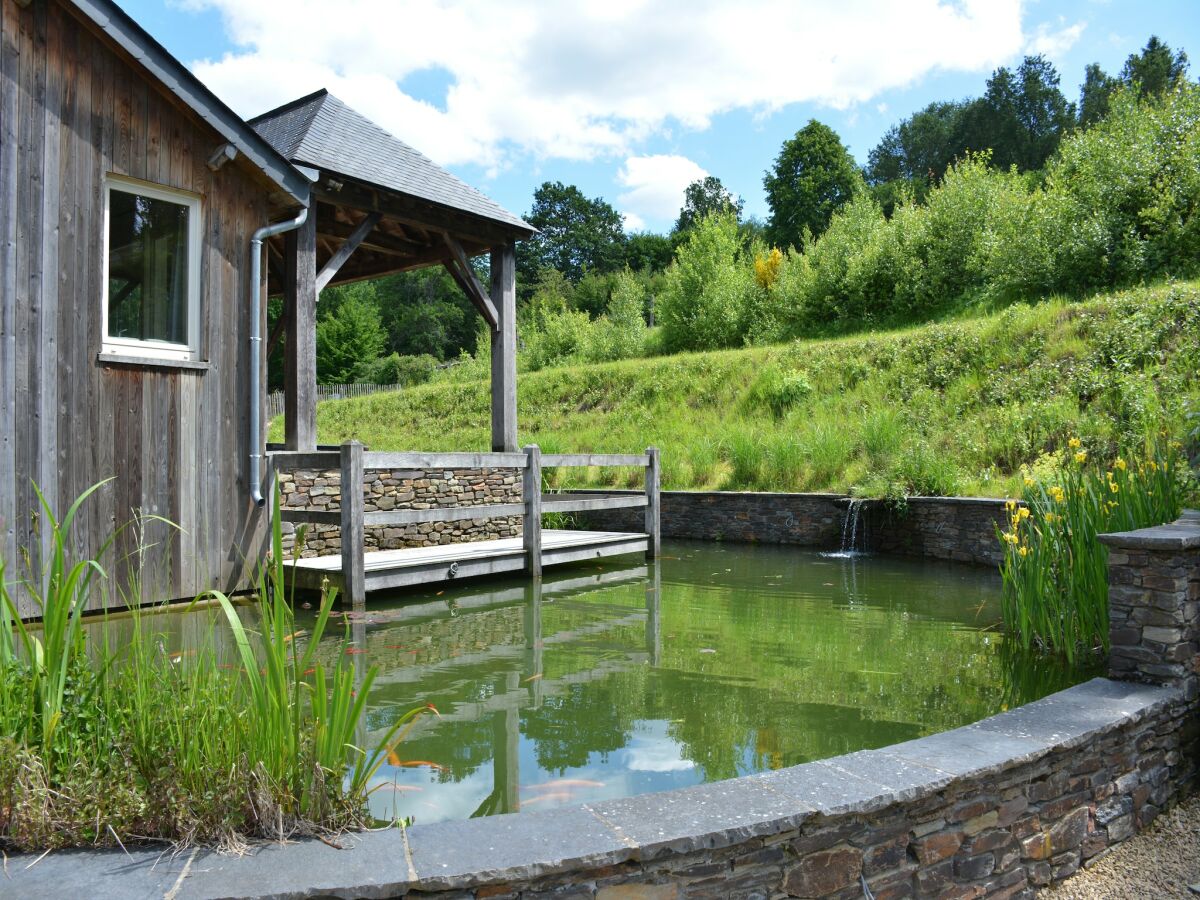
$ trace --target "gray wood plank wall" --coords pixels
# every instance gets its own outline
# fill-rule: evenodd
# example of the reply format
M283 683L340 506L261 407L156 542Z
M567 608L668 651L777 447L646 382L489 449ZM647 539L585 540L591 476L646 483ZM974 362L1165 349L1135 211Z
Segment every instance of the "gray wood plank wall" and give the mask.
M263 517L251 507L246 482L248 353L248 235L271 218L265 185L238 163L211 172L205 162L222 138L158 87L140 67L54 0L40 0L22 9L14 0L0 0L0 555L9 564L8 581L18 574L22 547L36 558L48 530L35 522L35 480L60 515L83 489L106 478L114 479L88 501L69 544L75 553L93 554L139 511L177 522L179 530L154 522L124 531L105 560L115 600L141 578L144 602L192 596L208 588L236 589L264 546ZM102 186L110 172L202 195L202 356L210 362L207 370L99 365L103 277Z

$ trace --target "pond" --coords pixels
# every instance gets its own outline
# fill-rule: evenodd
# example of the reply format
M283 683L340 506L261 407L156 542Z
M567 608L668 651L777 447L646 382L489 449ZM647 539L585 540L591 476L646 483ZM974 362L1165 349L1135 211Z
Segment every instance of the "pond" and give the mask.
M549 808L692 785L877 747L956 727L1025 703L1098 674L1095 661L1071 668L1017 652L1000 631L1000 578L988 569L898 558L829 556L792 548L667 541L657 565L617 560L551 571L539 586L516 580L441 586L388 599L372 596L364 613L349 615L356 666L378 665L363 741L374 747L401 713L428 702L441 713L422 717L378 773L371 811L380 819L411 817L420 822Z

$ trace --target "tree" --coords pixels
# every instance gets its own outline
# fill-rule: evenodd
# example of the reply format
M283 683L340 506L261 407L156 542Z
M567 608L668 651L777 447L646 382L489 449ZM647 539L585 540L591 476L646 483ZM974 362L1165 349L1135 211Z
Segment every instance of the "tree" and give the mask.
M559 182L545 182L535 191L533 207L525 219L540 232L517 246L518 281L524 288L523 293L527 296L540 271L549 268L556 269L573 282L577 282L585 271L610 272L620 269L624 264L625 239L621 214L601 198L587 198L577 187Z
M1081 127L1090 127L1107 115L1112 95L1121 84L1120 80L1106 74L1097 62L1086 66L1084 81L1081 87L1078 121Z
M1178 81L1186 75L1189 63L1186 53L1182 50L1175 52L1156 36L1151 36L1141 53L1129 55L1120 74L1122 81L1135 88L1144 96L1158 96L1175 86Z
M354 381L359 372L377 360L382 354L386 344L386 333L382 324L374 285L368 281L344 288L335 308L323 312L316 326L316 356L318 380L322 383L342 383Z
M980 152L992 150L992 163L1003 170L1015 165L1021 171L1040 170L1075 122L1074 106L1066 100L1059 87L1060 77L1051 63L1041 54L1025 57L1015 73L1004 67L997 69L989 79L984 96L971 103L964 113L964 142L967 149Z
M952 162L964 153L962 117L966 104L962 102L934 102L889 130L869 155L866 171L867 180L874 186L894 181L920 181L927 185L938 181Z
M859 191L862 177L851 155L831 128L813 119L784 145L771 170L765 172L764 185L770 216L767 228L768 239L778 247L802 246L806 232L815 237L825 230L834 212Z
M675 226L675 234L681 234L691 228L702 218L709 215L733 211L736 219L740 221L744 201L737 197L724 187L719 178L710 175L692 182L685 190L684 203Z
M626 265L635 272L657 273L666 269L670 264L674 251L674 244L668 236L646 232L629 234L626 239L625 252Z

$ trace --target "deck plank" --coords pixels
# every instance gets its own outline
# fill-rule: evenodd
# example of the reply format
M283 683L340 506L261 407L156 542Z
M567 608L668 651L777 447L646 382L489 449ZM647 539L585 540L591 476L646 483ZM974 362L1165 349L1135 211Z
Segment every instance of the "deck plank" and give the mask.
M448 580L447 570L453 562L463 577L518 571L524 567L524 545L521 537L476 542L365 552L364 559L367 592ZM551 565L618 554L644 552L647 538L643 533L547 530L542 533L543 565ZM327 575L334 584L341 582L341 555L330 555L298 560L288 564L287 570L298 586L315 586Z

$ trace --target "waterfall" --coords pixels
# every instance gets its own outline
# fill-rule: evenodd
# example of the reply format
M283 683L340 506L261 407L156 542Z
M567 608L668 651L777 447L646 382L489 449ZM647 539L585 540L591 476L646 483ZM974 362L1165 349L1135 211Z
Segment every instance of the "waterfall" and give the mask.
M823 554L824 556L836 558L853 558L866 553L866 520L862 518L861 537L860 539L860 521L862 511L866 503L865 498L849 498L843 524L841 545L839 550Z

